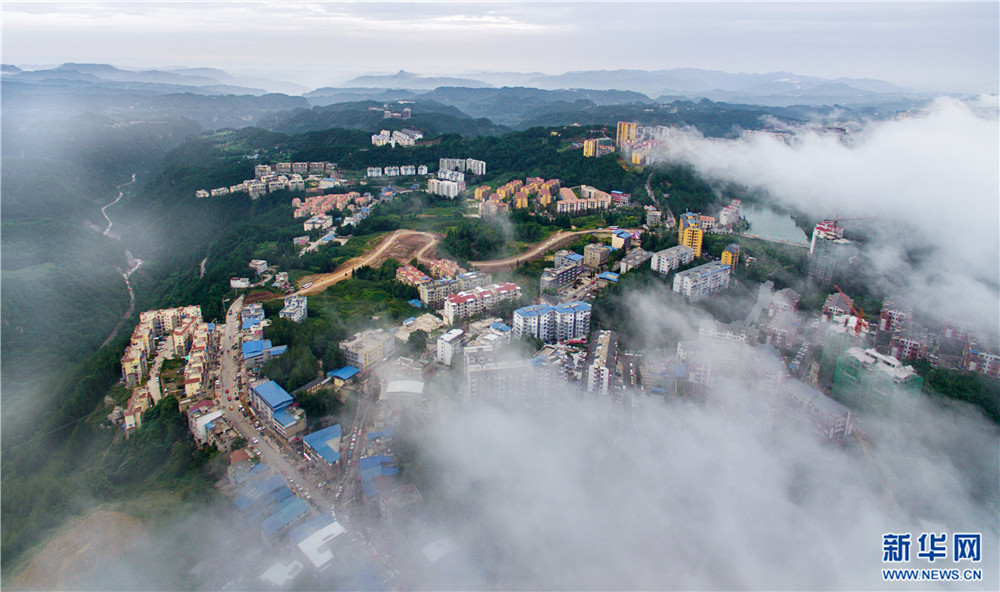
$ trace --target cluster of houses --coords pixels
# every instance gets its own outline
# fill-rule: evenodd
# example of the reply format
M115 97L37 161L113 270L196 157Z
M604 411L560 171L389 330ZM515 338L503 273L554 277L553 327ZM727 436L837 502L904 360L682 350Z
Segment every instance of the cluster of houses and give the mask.
M242 192L247 194L254 199L264 194L282 190L305 191L305 180L302 175L316 174L315 178L321 182L325 180L329 186L335 186L337 181L330 176L336 171L336 163L325 162L278 162L273 165L261 164L254 166L254 178L245 180L240 183L227 187L221 187L209 190L198 190L194 193L196 198L218 197ZM328 175L321 179L319 175Z

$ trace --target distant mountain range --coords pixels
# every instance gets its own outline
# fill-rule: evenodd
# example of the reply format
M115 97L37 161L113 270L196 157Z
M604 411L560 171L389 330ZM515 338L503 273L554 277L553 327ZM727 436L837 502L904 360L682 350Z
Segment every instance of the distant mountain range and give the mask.
M11 82L97 88L161 94L167 92L191 92L197 94L239 94L260 95L276 92L288 94L300 94L307 91L307 87L284 81L232 75L222 70L210 68L180 68L160 70L125 70L106 64L84 63L65 63L54 68L33 70L24 70L13 65L4 64L2 70L4 83Z
M483 72L469 74L461 78L430 77L403 71L388 75L367 75L355 78L337 86L318 89L306 95L335 96L340 89L364 87L370 89L429 90L443 86L473 88L516 86L547 90L586 89L640 93L650 100L704 99L771 106L878 103L891 102L923 95L881 80L840 78L826 79L783 72L760 74L732 73L710 70L681 68L668 70L605 70L577 71L560 74Z

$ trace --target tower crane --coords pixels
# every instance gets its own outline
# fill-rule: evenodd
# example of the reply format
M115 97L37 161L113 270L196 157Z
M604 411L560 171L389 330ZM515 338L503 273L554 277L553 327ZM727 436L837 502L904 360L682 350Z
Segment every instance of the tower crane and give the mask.
M855 332L855 345L857 345L861 331L868 328L869 324L864 319L864 313L863 309L856 309L853 304L853 302L836 284L834 287L842 297L849 308L850 312L856 317Z

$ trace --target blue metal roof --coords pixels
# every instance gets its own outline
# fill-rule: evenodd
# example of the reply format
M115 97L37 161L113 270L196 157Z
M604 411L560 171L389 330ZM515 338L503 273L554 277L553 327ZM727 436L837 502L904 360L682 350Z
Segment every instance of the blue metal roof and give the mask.
M619 281L619 274L611 272L602 272L598 277L602 279L606 279L615 282Z
M415 321L417 319L414 317L409 317L403 321L404 325Z
M494 322L490 327L495 330L503 332L507 332L511 330L511 327L501 322Z
M278 506L273 514L261 522L261 528L266 536L271 535L290 525L296 520L309 512L309 507L307 503L301 499L297 498L290 498Z
M262 400L273 410L278 410L288 406L293 400L291 396L279 385L272 381L266 381L252 388Z
M242 512L253 506L270 493L284 487L284 481L282 476L274 475L267 479L250 483L240 488L240 495L232 500L237 509Z
M303 442L323 458L327 463L332 464L336 463L339 459L339 450L335 450L329 446L328 442L338 439L342 436L342 429L340 424L336 424L305 436L302 438Z
M421 300L417 299L413 299L408 301L409 304L413 306L418 308L422 308L423 304Z
M327 375L332 378L338 378L346 381L358 374L360 370L354 367L350 366L346 366L340 369L328 372Z
M583 260L585 256L575 253L575 252L569 254L565 256L565 259L568 259L572 261L576 261L578 262Z
M273 343L269 340L254 340L243 343L242 348L243 355L245 359L255 357L262 354L265 349L270 349Z
M277 356L282 355L287 352L288 346L286 345L282 345L278 346L275 346L268 349L269 354L272 356Z
M295 419L292 415L288 413L286 409L281 409L273 413L274 420L276 421L284 427L288 427L295 423Z
M288 536L296 545L318 531L326 527L335 522L334 518L328 514L323 513L308 520L302 524L289 531Z

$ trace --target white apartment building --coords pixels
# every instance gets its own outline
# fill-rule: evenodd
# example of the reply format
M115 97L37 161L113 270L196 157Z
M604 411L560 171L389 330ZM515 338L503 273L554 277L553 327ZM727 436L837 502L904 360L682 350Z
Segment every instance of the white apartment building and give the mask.
M465 331L456 328L449 331L440 336L437 341L437 349L436 360L440 363L451 367L452 360L455 354L461 351L461 338Z
M666 275L672 270L678 269L681 266L690 263L694 260L694 250L685 245L679 245L654 253L651 262L651 269L662 276Z
M617 346L617 335L612 331L599 331L596 344L588 359L587 374L587 391L605 396L609 396L612 386L616 362Z
M453 199L465 190L465 183L446 180L434 179L429 179L427 193L448 197Z
M382 167L368 167L365 175L369 178L374 178L382 176Z
M515 310L513 314L513 330L515 339L519 339L526 334L546 342L585 338L588 334L590 327L591 305L581 301L575 301L554 306L544 305L534 305Z
M478 160L472 159L466 159L466 165L465 170L470 171L474 174L481 176L486 174L486 165L485 161Z
M693 301L718 293L728 288L731 266L717 262L712 262L675 274L672 289Z

